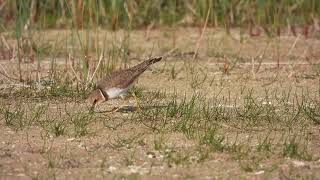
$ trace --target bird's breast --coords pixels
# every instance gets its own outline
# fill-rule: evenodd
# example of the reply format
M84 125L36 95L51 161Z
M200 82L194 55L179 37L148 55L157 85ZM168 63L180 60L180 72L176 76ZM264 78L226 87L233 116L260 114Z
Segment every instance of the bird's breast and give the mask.
M122 95L124 95L128 92L128 88L110 88L105 90L107 94L109 99L113 99L118 97Z

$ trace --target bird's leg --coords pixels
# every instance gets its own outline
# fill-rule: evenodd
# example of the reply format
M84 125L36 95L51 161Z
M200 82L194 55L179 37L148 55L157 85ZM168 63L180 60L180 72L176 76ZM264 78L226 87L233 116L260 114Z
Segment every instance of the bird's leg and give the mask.
M116 112L122 108L128 105L128 100L124 100L126 101L119 106L111 110L111 112ZM124 96L120 96L120 97L123 101L125 98Z
M135 104L136 104L138 110L141 111L139 100L134 92L132 92L132 96L133 96L135 100Z

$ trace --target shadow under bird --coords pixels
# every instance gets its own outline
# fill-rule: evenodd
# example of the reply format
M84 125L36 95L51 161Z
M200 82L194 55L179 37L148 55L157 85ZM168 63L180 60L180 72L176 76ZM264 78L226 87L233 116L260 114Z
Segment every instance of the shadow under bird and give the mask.
M97 104L101 103L110 99L114 99L118 97L124 96L128 91L131 86L134 82L144 71L148 69L149 66L155 63L160 61L163 57L154 57L156 58L151 58L137 65L127 69L122 70L118 70L113 72L97 82L97 88L90 93L87 99L87 101L91 107L91 109L94 109Z

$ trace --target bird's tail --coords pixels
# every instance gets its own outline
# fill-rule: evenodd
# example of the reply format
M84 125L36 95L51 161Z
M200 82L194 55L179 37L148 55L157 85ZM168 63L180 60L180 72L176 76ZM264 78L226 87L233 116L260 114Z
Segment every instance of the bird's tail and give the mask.
M160 61L162 58L163 57L153 57L155 58L151 58L147 60L146 60L143 62L137 65L133 68L135 71L139 71L141 73L145 71L149 66L155 63Z

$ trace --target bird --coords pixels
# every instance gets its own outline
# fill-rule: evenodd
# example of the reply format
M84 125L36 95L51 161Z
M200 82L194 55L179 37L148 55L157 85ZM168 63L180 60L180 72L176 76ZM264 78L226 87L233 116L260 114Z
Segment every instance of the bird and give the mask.
M89 103L91 111L92 110L94 110L95 106L103 102L120 97L122 97L127 94L128 91L137 78L144 72L149 68L149 66L155 63L160 61L162 58L160 55L160 57L148 58L150 59L146 60L139 64L127 69L115 71L107 75L96 83L96 88L91 92L87 98L87 103ZM120 107L116 109L118 110Z

